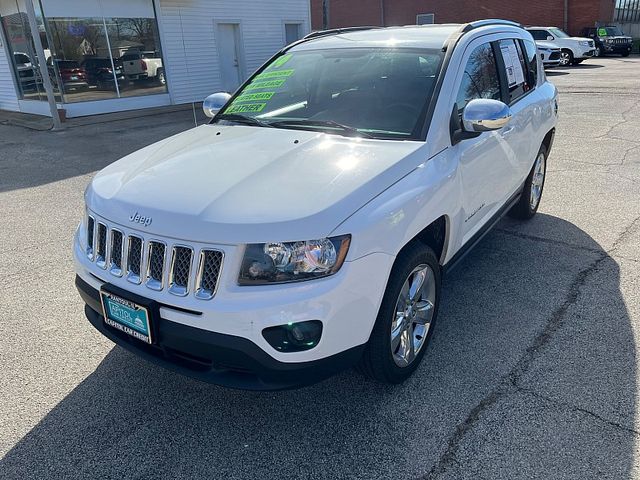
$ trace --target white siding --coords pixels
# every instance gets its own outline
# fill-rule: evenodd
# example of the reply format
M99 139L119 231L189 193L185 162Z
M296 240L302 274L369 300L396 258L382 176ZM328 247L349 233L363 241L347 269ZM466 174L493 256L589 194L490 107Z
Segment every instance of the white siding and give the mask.
M0 33L0 44L2 45L0 48L0 109L6 110L19 111L19 106L14 83L12 70L9 61L6 50L6 44L2 35Z
M206 96L222 89L220 78L218 54L216 43L216 22L240 23L244 52L244 73L248 76L285 44L284 22L302 22L301 31L303 35L310 31L310 16L309 0L155 0L163 52L170 92L173 103L184 103L203 100Z

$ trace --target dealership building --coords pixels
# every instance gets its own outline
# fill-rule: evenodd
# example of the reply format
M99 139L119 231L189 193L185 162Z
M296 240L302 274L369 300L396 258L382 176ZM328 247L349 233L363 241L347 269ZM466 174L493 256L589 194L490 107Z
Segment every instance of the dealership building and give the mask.
M616 0L541 0L533 2L529 0L347 0L311 0L312 8L312 24L314 29L333 28L364 25L385 26L436 23L460 23L489 18L499 18L513 20L526 25L549 26L557 26L577 36L583 28L612 22Z
M67 117L73 117L202 101L207 95L219 91L232 91L266 60L285 45L302 37L311 30L310 0L0 0L0 110L5 110L50 116L57 110L64 110Z

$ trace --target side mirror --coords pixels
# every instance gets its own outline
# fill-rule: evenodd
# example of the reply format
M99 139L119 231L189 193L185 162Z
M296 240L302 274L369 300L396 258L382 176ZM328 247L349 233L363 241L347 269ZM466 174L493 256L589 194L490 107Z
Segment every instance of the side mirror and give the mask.
M212 118L224 107L231 97L231 95L225 92L219 92L209 96L204 100L203 104L203 108L204 112L207 117Z
M548 35L546 39L546 40L551 41L555 39L556 38L550 35Z
M462 113L462 127L465 132L476 133L497 130L501 129L508 124L512 117L512 113L509 107L501 101L489 99L476 99L470 101L464 109Z

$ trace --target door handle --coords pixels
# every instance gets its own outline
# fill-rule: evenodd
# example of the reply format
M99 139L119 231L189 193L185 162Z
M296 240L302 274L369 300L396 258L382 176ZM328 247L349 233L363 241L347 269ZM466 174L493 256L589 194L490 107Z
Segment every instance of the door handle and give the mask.
M503 129L501 133L501 136L505 137L511 134L515 129L515 127L507 127Z

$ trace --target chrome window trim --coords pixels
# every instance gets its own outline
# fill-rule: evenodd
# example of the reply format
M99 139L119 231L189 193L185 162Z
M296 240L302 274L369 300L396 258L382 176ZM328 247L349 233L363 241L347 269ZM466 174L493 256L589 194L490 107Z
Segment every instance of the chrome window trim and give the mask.
M107 266L108 259L109 245L109 228L104 222L97 222L96 236L96 240L99 244L100 239L99 234L100 226L104 227L105 231L104 257L99 256L99 245L95 245L95 252L96 264L100 269L106 270Z
M147 243L146 256L147 260L146 264L145 285L149 288L156 291L161 291L164 286L165 270L166 272L167 252L168 248L166 242L155 239L150 239ZM160 244L164 245L164 252L162 262L162 269L159 281L150 276L152 248L153 244Z
M177 296L184 297L188 295L192 281L191 279L193 270L193 263L195 256L194 248L191 246L180 244L175 244L172 246L171 259L168 280L168 291L172 294ZM176 256L176 248L182 248L190 250L189 268L187 278L187 286L177 286L174 282L174 271Z
M216 294L218 290L223 268L225 257L225 253L223 250L211 248L201 248L199 254L198 267L196 273L196 283L194 291L194 296L201 300L211 300ZM206 252L216 252L221 254L220 266L219 266L217 279L214 291L205 293L201 286Z
M109 256L109 272L113 275L121 278L125 270L126 259L124 253L125 255L125 241L126 235L119 229L115 228L111 228L109 236L111 248ZM118 232L121 236L120 261L121 264L120 267L115 266L113 262L113 235Z
M129 282L137 285L141 284L142 278L142 274L144 266L144 240L141 236L132 234L127 236L127 246L126 253L127 257L126 262L126 277ZM131 244L133 238L140 240L140 269L139 274L135 274L129 270L129 260L128 260L132 246Z

